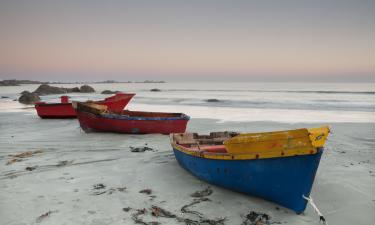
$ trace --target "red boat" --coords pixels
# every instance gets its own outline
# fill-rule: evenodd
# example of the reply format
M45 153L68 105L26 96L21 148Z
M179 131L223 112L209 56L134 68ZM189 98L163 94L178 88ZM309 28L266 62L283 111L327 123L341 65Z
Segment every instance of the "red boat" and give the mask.
M69 102L69 96L61 96L61 103L51 103L39 102L35 103L35 107L37 111L39 117L44 118L76 118L77 116L71 102ZM96 104L103 105L107 106L108 110L115 112L121 112L135 94L131 93L118 93L113 96L106 98L101 101L95 101Z
M77 102L74 106L76 110L78 119L83 130L87 132L95 131L100 132L110 132L132 134L141 134L158 133L162 134L179 133L185 132L188 121L190 117L182 113L145 112L124 110L120 112L114 112L108 111L107 106L95 104L96 103L83 103Z

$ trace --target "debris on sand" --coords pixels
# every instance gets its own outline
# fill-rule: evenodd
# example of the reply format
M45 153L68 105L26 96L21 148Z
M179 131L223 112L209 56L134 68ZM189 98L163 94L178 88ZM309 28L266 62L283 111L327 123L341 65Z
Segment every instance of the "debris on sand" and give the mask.
M106 186L104 184L100 183L98 184L93 185L93 190L101 190L106 188ZM97 191L93 192L93 195L99 195L103 194L107 192L106 190L102 191Z
M108 195L112 194L117 191L121 192L125 192L126 191L126 187L110 188L106 190L102 190L106 188L106 186L104 184L100 183L98 184L93 185L93 190L97 190L92 193L92 195L101 195L107 193Z
M140 147L135 147L129 146L131 152L142 152L149 151L153 151L155 150L151 148L146 146Z
M6 164L7 165L13 164L13 163L22 161L25 158L27 158L39 153L40 153L44 152L41 150L38 150L34 151L29 151L20 153L18 154L10 155L8 156L13 158L9 160L8 160Z
M13 164L13 163L22 161L22 159L17 158L13 158L15 159L8 160L6 164L7 165Z
M212 219L207 219L201 220L199 221L199 225L222 225L226 224L224 223L226 220L226 218L218 218L220 219L210 220Z
M207 99L206 102L220 102L220 100L216 99Z
M185 214L191 214L196 216L200 219L198 220L193 220L189 218L183 218L179 217L176 219L180 222L185 222L185 224L190 225L224 225L226 220L226 218L222 218L212 219L205 218L203 214L197 211L189 210L188 211L188 207L195 205L202 202L212 201L208 198L202 198L204 197L198 199L194 199L190 204L185 205L181 208L181 212Z
M225 225L226 218L210 219L200 218L202 219L196 220L195 220L188 218L177 217L177 221L179 222L183 222L187 225Z
M95 190L104 189L106 186L104 184L100 183L98 184L93 185L93 189Z
M245 220L244 220L241 225L270 225L271 223L270 219L272 218L268 215L269 214L254 212L256 211L251 211L245 216ZM274 223L273 221L272 224Z
M86 211L90 214L96 214L96 211L90 210Z
M40 223L46 218L48 217L53 213L58 211L49 211L39 216L36 220L37 223Z
M38 166L32 166L30 167L26 167L25 170L30 171L31 171L35 170Z
M181 212L184 213L194 214L195 215L199 217L203 217L202 213L201 213L197 211L188 210L188 207L195 205L202 202L211 201L210 199L206 198L198 198L200 199L195 199L189 204L185 205L181 208Z
M199 222L198 221L187 218L177 218L177 221L182 222L183 222L187 225L199 225Z
M152 216L157 217L175 218L177 218L175 217L177 216L172 213L166 210L161 208L161 207L156 206L152 206L151 208L151 212Z
M200 198L208 196L212 194L213 193L212 189L208 186L207 188L201 191L197 191L190 195L192 197Z
M128 188L125 187L120 187L116 189L121 192L127 191L125 190Z
M153 222L147 223L149 222L145 222L138 216L142 215L146 214L147 210L144 208L142 209L137 209L135 213L132 214L132 220L137 224L149 225L151 224L155 225L160 223L157 222Z
M25 158L33 156L35 154L41 153L44 151L40 150L35 150L37 151L28 151L13 155L9 155L10 157L17 158Z
M152 189L144 189L138 192L141 193L149 195L152 193Z
M111 188L106 191L108 195L109 195L117 191L121 192L125 192L126 188L127 187L122 187L118 188Z
M71 161L65 160L64 161L60 161L54 166L60 167L73 164L74 160L69 160Z
M187 225L223 225L227 218L209 219L204 217L203 214L193 211L187 210L187 207L197 204L204 201L211 201L207 198L202 198L200 199L196 199L191 203L180 209L182 213L189 213L199 217L194 219L182 217L175 214L167 210L153 204L149 210L145 209L146 208L140 209L135 209L135 213L131 214L133 221L137 224L149 225L160 224L159 222L147 222L140 218L142 215L146 216L150 214L154 217L161 218L168 218L175 219L177 222L184 223ZM129 207L123 209L123 211L128 212L133 209Z
M109 196L111 194L117 191L116 190L115 188L111 188L106 191Z
M92 195L101 195L107 193L107 191L96 191L95 193L94 191Z
M128 212L133 208L129 207L126 207L122 209L124 212Z

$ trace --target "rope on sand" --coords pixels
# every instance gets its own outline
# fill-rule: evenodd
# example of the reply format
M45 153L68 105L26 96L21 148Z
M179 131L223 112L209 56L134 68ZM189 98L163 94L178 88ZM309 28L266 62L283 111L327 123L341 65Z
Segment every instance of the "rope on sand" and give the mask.
M328 225L328 224L325 218L315 204L312 197L311 198L311 194L310 197L307 197L303 195L302 197L306 200L307 200L309 204L313 207L315 211L319 216L319 222L321 222L326 225Z

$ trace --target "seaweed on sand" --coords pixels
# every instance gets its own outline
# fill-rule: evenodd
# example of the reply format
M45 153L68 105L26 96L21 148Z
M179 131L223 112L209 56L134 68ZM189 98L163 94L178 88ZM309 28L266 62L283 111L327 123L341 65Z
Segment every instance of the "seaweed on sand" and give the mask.
M201 191L197 191L190 195L192 197L200 198L208 196L212 194L213 192L212 190L209 186L207 187L203 190Z
M270 225L271 223L270 219L272 218L268 215L268 214L256 212L255 211L251 211L245 216L245 220L244 220L241 225Z

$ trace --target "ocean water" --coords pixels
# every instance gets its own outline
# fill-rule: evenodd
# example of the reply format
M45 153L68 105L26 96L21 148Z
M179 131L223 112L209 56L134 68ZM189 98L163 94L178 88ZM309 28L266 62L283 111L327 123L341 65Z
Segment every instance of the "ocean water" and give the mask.
M240 83L220 82L215 83L209 82L173 82L171 83L127 83L105 84L90 84L98 91L94 94L68 93L72 100L101 99L109 95L103 95L99 93L106 89L137 93L127 108L133 110L185 112L193 118L210 118L222 121L266 121L296 123L315 123L348 122L370 123L375 122L375 83L260 83L244 82ZM16 112L35 113L33 109L14 101L23 90L34 91L38 85L24 85L15 87L0 87L0 95L7 97L0 100L0 112ZM42 96L42 100L48 102L59 102L59 95ZM72 87L77 86L76 84L58 84L54 86ZM151 88L159 88L161 92L150 92ZM219 102L207 102L208 99L217 99Z

